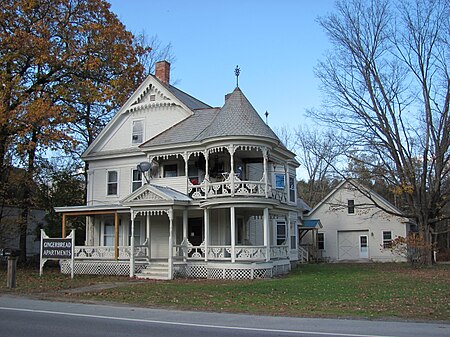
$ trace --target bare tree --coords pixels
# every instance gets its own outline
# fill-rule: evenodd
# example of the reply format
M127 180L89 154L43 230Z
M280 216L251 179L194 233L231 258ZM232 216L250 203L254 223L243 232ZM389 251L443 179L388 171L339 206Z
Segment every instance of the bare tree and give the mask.
M450 81L447 63L449 56L449 21L450 3L445 0L413 0L409 1L393 0L355 0L336 2L336 12L319 19L319 23L326 31L334 48L324 61L320 62L316 72L323 85L326 98L323 110L311 112L316 118L345 133L345 139L362 158L364 153L369 158L376 158L366 164L377 172L378 176L394 188L395 193L402 199L405 206L403 215L413 220L418 226L420 236L426 242L431 242L431 234L436 224L449 216L444 211L450 195L448 180L450 169L450 120L449 115ZM425 264L431 263L431 254L426 254Z
M336 186L337 182L336 177L339 169L337 169L341 155L345 152L345 147L340 142L339 138L330 131L312 131L306 128L300 128L295 132L296 146L296 150L298 154L298 160L307 173L308 181L299 183L299 193L302 197L309 205L314 206Z
M134 42L136 47L140 47L149 51L140 55L139 61L144 67L146 75L153 74L155 70L155 66L156 62L164 60L170 63L173 63L177 60L173 52L172 45L171 43L165 44L161 41L157 35L149 36L143 31L140 33L135 35Z

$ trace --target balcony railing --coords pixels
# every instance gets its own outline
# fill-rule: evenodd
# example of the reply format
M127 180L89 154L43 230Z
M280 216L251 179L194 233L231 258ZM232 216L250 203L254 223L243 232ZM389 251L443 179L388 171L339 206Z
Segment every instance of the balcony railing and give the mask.
M251 196L264 197L266 194L266 186L264 180L256 181L242 181L237 177L235 177L233 183L229 176L225 181L215 182L204 181L200 185L196 185L189 183L188 188L188 194L194 199L204 199L211 198L228 196L232 195L237 196Z

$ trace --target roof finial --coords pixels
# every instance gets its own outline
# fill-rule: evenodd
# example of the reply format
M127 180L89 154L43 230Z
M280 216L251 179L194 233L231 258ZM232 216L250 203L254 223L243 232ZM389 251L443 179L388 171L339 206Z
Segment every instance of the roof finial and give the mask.
M237 65L235 69L236 83L236 87L239 87L238 80L240 73L240 69L238 65Z
M266 124L268 124L268 118L269 114L267 110L266 110L265 114L266 120Z

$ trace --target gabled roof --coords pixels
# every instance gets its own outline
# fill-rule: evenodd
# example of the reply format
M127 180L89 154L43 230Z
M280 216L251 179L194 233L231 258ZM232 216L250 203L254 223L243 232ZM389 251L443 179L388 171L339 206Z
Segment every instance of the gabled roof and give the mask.
M170 92L188 107L192 110L201 109L207 109L212 107L194 97L175 87L169 84L168 88Z
M351 178L344 180L337 186L325 197L306 215L309 217L319 208L324 204L338 191L346 185L350 185L355 187L360 193L364 193L370 195L378 204L386 209L388 209L393 212L400 214L403 213L396 207L377 193L363 186Z
M112 135L111 131L122 123L126 115L131 111L139 109L145 109L155 103L151 102L143 102L149 93L150 89L155 90L164 96L164 105L179 105L186 113L186 117L187 117L193 114L193 109L202 108L210 108L210 106L172 86L166 86L159 81L154 75L149 75L141 84L125 103L116 113L113 117L82 155L82 158L88 158L102 141L107 139Z
M228 136L253 136L270 138L279 141L278 137L262 119L254 108L242 92L239 87L236 87L232 93L228 97L224 105L219 112L208 128L205 129L199 137L203 140L205 139Z

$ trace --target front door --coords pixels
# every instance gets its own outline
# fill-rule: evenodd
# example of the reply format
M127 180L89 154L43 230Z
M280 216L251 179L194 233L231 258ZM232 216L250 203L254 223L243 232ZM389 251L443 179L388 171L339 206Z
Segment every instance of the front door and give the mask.
M360 258L365 259L369 258L368 257L368 236L366 235L361 235L359 238L359 254Z
M194 246L200 246L203 241L203 219L201 218L189 218L188 223L188 239L190 243Z

